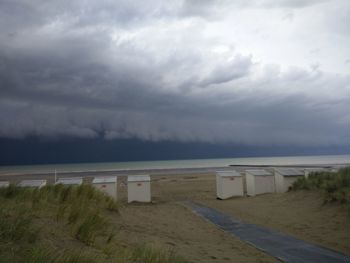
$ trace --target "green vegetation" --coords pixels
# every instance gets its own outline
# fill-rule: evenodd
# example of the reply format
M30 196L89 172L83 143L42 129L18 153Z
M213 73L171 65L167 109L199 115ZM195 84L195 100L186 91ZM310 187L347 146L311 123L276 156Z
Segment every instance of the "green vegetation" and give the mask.
M182 259L175 254L173 250L166 250L160 251L157 247L153 246L140 246L133 251L132 258L136 261L134 262L153 263L153 262L160 263L164 262L173 263L183 263L187 262L183 259Z
M300 178L293 184L292 189L297 190L301 189L308 190L321 190L325 195L324 203L334 202L346 204L350 207L350 166L339 170L338 172L318 172L312 173L306 178Z
M130 245L117 239L117 231L121 226L118 203L111 198L96 190L91 185L71 186L56 185L46 186L40 189L35 188L22 188L11 185L9 187L0 189L0 262L70 262L74 263L87 262L146 262L173 263L186 262L171 251L143 245L136 247Z

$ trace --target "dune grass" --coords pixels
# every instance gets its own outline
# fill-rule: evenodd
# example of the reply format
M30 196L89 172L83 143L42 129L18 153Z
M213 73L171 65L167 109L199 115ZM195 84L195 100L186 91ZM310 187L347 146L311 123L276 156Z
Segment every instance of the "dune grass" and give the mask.
M133 252L131 257L134 262L153 263L160 263L164 262L173 263L184 263L187 262L183 259L177 256L173 250L169 249L163 250L159 250L159 248L153 245L145 245L143 246L137 247Z
M316 172L312 173L306 178L300 178L293 184L292 189L295 190L303 189L304 190L321 190L324 194L324 203L330 203L335 202L337 203L346 204L350 211L350 166L345 168L341 169L337 172Z
M6 188L0 188L0 262L133 262L158 262L171 263L186 262L172 251L151 246L142 245L135 247L129 245L125 242L116 239L120 227L119 204L111 198L96 190L90 185L73 186L49 185L42 188L22 188L11 185Z

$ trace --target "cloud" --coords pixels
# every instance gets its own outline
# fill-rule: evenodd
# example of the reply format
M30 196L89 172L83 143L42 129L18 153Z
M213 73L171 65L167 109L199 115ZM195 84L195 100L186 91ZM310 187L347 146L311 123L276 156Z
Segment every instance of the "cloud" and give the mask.
M245 76L249 74L249 71L252 65L251 57L243 57L239 55L232 59L233 60L225 61L222 65L218 65L208 73L206 73L205 77L200 81L200 85L204 86L208 86L214 84L220 84L230 82L235 79L238 79Z
M170 140L187 142L198 141L217 143L231 142L252 145L327 145L350 144L349 132L350 76L346 69L333 72L325 69L325 65L332 65L334 56L314 58L294 60L302 52L310 53L311 46L292 54L286 52L283 45L289 45L291 38L279 38L275 33L268 44L255 32L274 31L275 24L268 20L260 31L252 30L245 14L250 13L267 18L259 7L278 9L268 13L270 20L280 21L287 8L323 8L314 1L281 1L277 7L270 1L255 1L248 6L242 3L236 5L233 18L227 11L233 5L227 1L218 2L176 1L167 4L162 1L135 4L128 1L2 1L0 6L0 137L22 138L31 135L59 138L63 136L91 138L102 136L106 139L121 138L135 138L154 141ZM297 23L302 11L294 10L292 23ZM239 30L240 23L247 25L244 37ZM273 61L268 54L279 56L281 60ZM298 27L294 30L303 35L303 28ZM290 30L290 24L279 31ZM339 59L344 65L347 57ZM260 56L262 50L267 58ZM329 33L320 29L324 35Z
M256 0L254 1L248 1L250 2L246 5L254 5L260 7L266 7L271 8L269 7L278 8L282 7L285 8L302 8L314 5L324 3L322 2L327 2L330 0L293 0L295 1L289 0L282 0L278 1L270 0Z

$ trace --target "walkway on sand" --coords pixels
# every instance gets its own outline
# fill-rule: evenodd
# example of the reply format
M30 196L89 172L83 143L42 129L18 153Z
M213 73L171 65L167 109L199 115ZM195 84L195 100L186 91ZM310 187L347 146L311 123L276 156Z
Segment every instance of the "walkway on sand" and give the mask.
M243 241L248 243L261 250L285 262L302 263L310 262L325 263L331 263L350 262L350 257L335 251L320 246L314 245L277 231L251 224L248 224L233 218L214 209L198 204L191 202L184 202L185 206L189 207L192 211L216 225L223 230L236 236Z

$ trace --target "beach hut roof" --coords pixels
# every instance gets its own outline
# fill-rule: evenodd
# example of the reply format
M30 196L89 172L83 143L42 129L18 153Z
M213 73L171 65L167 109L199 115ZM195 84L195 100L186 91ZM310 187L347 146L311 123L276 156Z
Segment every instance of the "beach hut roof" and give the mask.
M254 169L252 170L246 170L246 173L253 174L251 175L258 176L267 176L272 175L271 173L265 170L261 169Z
M129 176L128 177L128 182L149 182L150 180L150 176L148 175L131 175Z
M222 177L240 177L241 175L240 173L235 170L231 170L233 171L217 171L216 173Z
M9 181L0 181L0 187L5 187L9 186L10 182L9 184Z
M327 169L319 167L315 167L313 168L304 168L304 171L315 172L320 172L330 170L328 169Z
M304 175L304 171L303 173L301 170L293 168L278 168L280 169L275 169L278 173L284 176L300 176Z
M95 177L92 183L116 183L117 179L117 177L115 176L113 177Z
M24 180L19 183L19 186L24 187L39 187L45 185L46 185L46 180Z
M82 184L82 179L83 181L82 177L78 177L74 178L59 178L56 183L56 184L73 185L78 185Z

